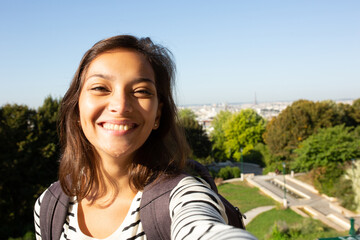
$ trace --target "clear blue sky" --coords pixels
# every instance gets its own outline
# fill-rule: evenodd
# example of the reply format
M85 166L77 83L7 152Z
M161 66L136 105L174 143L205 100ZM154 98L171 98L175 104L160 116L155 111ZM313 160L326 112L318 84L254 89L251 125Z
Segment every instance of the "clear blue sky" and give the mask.
M360 97L360 0L325 0L277 1L230 0L218 1L212 0L156 1L103 1L7 0L1 0L0 5L0 82L0 105L7 103L26 104L31 107L39 107L46 96L61 97L65 92L84 52L101 39L120 34L132 34L138 36L149 36L156 42L168 47L174 54L177 66L177 103L181 105L188 104L253 102L255 91L259 102L275 101L279 100L290 101L299 99L320 100L355 99Z

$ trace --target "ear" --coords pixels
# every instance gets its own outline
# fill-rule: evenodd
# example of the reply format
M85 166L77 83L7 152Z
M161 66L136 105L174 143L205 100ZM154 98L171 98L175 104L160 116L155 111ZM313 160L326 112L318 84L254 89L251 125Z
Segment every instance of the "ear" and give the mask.
M162 111L163 104L161 101L158 105L157 113L156 114L155 123L153 128L154 130L158 129L158 128L160 124L160 120Z

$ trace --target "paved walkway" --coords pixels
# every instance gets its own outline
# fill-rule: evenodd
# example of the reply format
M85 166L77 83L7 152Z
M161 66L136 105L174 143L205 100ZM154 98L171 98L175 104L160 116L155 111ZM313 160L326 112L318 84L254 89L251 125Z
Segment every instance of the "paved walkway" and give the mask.
M339 231L348 231L350 228L350 217L354 217L356 228L360 227L360 215L355 215L349 211L338 206L330 199L317 193L317 192L313 187L291 177L287 175L285 181L285 185L287 190L286 195L288 206L290 207L299 214L306 216L310 215L314 218L318 219L333 228ZM277 175L273 176L267 175L260 175L245 179L249 182L249 183L257 187L262 191L283 205L284 199L284 192L283 188L284 184L284 179L283 175Z
M253 209L243 214L246 216L246 220L245 218L244 221L245 226L250 222L258 215L262 213L270 210L276 207L274 206L261 206L263 207L258 207L254 209Z

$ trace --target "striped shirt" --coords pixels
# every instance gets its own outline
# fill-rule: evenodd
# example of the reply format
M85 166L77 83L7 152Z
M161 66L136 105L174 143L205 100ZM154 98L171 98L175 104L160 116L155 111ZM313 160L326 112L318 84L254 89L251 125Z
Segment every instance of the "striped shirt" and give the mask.
M171 226L171 238L176 240L181 239L200 239L204 240L209 239L214 239L218 240L225 239L257 239L246 231L227 225L227 218L224 207L221 201L213 191L209 187L205 181L199 178L191 177L184 177L171 192L170 197L169 213L172 221ZM126 217L117 230L105 239L107 240L124 239L145 240L146 236L141 223L139 210L142 194L140 190L134 198ZM61 240L73 239L88 240L97 240L82 233L79 227L77 213L78 203L72 198L69 205L68 212L61 236ZM36 239L41 240L40 223L39 217L41 202L45 192L38 198L35 205L34 212Z

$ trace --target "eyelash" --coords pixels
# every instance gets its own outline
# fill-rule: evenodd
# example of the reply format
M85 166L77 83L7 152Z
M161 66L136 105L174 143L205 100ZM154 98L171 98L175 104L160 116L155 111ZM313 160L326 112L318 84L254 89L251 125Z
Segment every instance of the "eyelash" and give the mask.
M96 87L91 88L91 90L96 91L102 91L100 92L109 91L104 87L100 86L96 86Z
M133 92L136 93L145 93L151 95L149 94L153 95L152 94L150 91L142 89L143 90L137 90Z
M149 97L154 95L153 93L149 91L144 89L139 89L141 90L136 90L132 93L136 96L137 95L141 95L138 97Z

